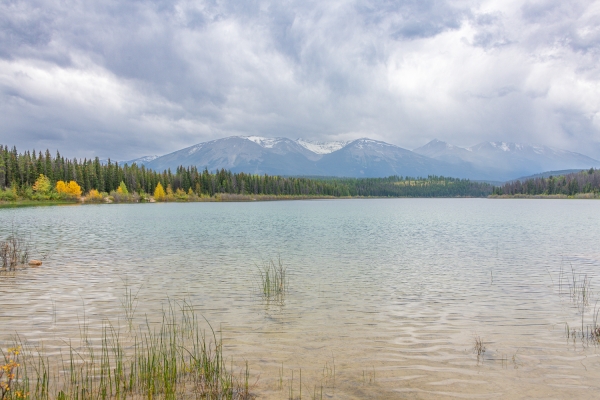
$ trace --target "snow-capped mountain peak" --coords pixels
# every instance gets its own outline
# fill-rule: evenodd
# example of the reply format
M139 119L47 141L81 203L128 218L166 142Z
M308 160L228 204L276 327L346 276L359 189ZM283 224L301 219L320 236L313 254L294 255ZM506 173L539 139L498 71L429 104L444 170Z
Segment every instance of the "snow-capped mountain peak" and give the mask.
M264 148L273 148L277 143L287 139L279 138L271 138L256 136L246 136L241 138L254 142Z
M491 146L499 149L506 152L509 151L519 150L523 150L523 145L518 143L506 142L489 142Z
M340 149L344 147L350 143L350 141L334 141L330 142L312 141L300 138L299 138L294 141L301 146L314 153L322 155L331 153Z
M388 143L375 140L367 138L361 138L351 142L355 148L361 149L365 147L398 147L396 146Z

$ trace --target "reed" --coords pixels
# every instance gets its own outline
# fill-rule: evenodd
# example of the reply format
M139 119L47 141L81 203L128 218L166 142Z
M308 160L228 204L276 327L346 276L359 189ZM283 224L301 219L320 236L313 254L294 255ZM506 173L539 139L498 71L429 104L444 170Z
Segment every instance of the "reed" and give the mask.
M142 286L138 287L138 288L134 295L133 289L130 287L127 276L125 279L121 278L122 282L123 281L125 292L121 299L120 298L121 305L125 314L125 317L129 330L132 330L133 326L133 321L138 304L139 300L138 296Z
M600 308L598 308L598 301L596 301L593 312L592 317L591 336L596 342L600 342L600 329L599 320Z
M476 353L477 357L477 361L483 361L483 358L486 351L486 348L484 343L480 336L475 336L474 339L474 345L473 349L474 353Z
M289 282L287 274L287 269L283 264L280 257L278 257L276 262L272 259L266 262L264 262L262 266L258 266L259 284L262 297L266 300L274 300L282 302L288 290L288 286Z
M373 365L372 370L372 371L367 370L363 370L362 379L363 377L363 384L374 384L375 382L375 370Z
M589 306L589 301L591 297L592 293L591 288L591 279L587 275L577 274L571 264L571 278L569 282L568 282L570 298L580 309L585 309L585 307Z
M559 274L559 294L568 295L570 300L576 307L580 316L580 326L576 328L571 328L568 323L565 323L565 331L567 339L574 339L578 338L587 343L600 344L600 328L598 318L600 311L597 306L597 301L592 314L592 323L586 325L586 311L590 306L591 299L593 295L591 287L591 279L585 274L578 273L571 264L571 271L570 275L564 273L562 265ZM563 291L563 287L567 287L568 291Z
M11 271L15 270L18 266L28 264L30 253L30 247L27 241L21 236L13 232L6 240L0 242L0 269Z
M11 384L11 388L1 400L21 399L24 393L28 399L167 399L186 398L209 399L249 399L254 397L250 392L248 363L237 375L232 366L228 370L223 352L222 340L208 323L208 330L202 330L197 316L189 304L169 302L163 313L162 322L154 326L148 322L137 330L126 335L107 322L103 327L101 337L95 341L83 342L84 346L76 347L69 342L62 356L57 359L52 359L46 356L43 348L33 347L16 339L23 350Z

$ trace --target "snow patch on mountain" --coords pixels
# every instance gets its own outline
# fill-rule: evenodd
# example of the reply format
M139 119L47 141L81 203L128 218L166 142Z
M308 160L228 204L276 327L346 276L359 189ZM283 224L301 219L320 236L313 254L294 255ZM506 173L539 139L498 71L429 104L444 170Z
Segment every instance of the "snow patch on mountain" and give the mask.
M312 141L300 138L299 138L294 141L301 146L314 153L322 155L324 154L328 154L341 149L350 143L350 141L336 141L328 142Z
M125 161L119 164L126 164L131 165L135 163L138 165L144 165L156 159L161 156L155 155L151 155L149 156L145 156L134 159L133 160Z
M285 139L279 138L269 138L257 136L248 136L246 137L241 137L243 138L253 142L259 145L264 148L273 148L276 144L280 142Z
M487 142L491 147L506 152L531 152L539 155L556 156L571 154L577 154L568 151L541 145L532 145L520 143L508 142ZM473 151L479 151L484 149L486 143L482 143L480 144L466 148L466 150Z
M372 148L376 146L383 147L397 147L397 146L387 143L371 139L366 138L356 139L353 143L352 141L354 147L358 149L362 149L365 147L370 147Z
M158 155L149 155L151 156L146 156L138 158L138 160L145 162L149 162L154 160L155 159L159 157Z
M201 149L204 145L206 143L202 143L195 145L189 148L188 153L188 155L191 155L195 153Z

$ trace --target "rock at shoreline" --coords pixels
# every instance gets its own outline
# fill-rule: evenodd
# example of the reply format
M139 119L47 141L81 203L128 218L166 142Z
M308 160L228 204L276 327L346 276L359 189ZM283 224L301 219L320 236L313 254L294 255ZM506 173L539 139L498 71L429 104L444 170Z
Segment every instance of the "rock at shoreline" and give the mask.
M37 267L42 265L42 261L38 260L30 260L29 262L29 266L33 267Z

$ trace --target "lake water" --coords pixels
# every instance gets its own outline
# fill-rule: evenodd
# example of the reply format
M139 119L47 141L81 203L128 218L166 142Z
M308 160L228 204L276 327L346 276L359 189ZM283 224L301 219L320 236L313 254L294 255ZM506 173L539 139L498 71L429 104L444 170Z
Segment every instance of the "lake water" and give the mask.
M99 335L103 320L117 321L126 284L139 294L135 322L159 317L167 299L191 301L200 314L222 333L226 354L238 364L248 360L255 392L262 398L287 398L289 391L278 387L282 367L284 387L302 370L304 393L328 379L323 390L324 398L590 398L600 394L600 348L587 340L567 338L564 324L581 329L581 313L568 294L567 279L591 277L592 298L584 313L584 330L591 323L600 281L600 202L579 200L402 199L363 199L240 203L101 205L0 209L0 237L5 238L13 228L34 243L33 258L48 254L43 266L0 275L0 344L5 349L16 332L28 343L44 345L48 354L56 354L68 338L79 338L82 319L89 324L90 335ZM257 264L279 256L289 273L289 290L283 304L264 303L257 290ZM480 358L474 351L475 337L480 337L487 349ZM335 365L335 385L328 369Z

